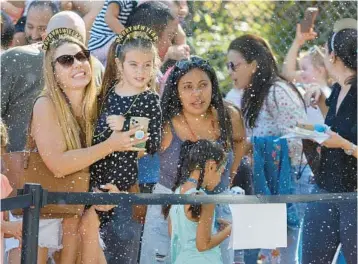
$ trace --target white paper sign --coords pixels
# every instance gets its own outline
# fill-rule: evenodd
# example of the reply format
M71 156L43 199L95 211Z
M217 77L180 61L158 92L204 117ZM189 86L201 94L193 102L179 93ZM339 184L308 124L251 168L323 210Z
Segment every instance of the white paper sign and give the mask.
M286 204L235 204L230 206L232 213L233 220L232 227L232 234L229 247L235 249L254 249L258 248L267 249L273 249L279 247L287 247L287 221Z
M292 139L290 138L299 139L308 139L313 140L320 144L321 144L330 137L328 134L320 132L314 131L312 131L296 127L293 129L289 129L290 132L287 134L279 138Z

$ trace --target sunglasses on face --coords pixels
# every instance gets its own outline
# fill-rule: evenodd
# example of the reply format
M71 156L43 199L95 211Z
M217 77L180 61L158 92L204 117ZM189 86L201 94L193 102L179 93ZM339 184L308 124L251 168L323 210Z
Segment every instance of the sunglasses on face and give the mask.
M65 67L69 67L73 65L75 60L75 59L80 62L84 62L89 60L90 56L90 51L88 50L83 50L74 55L62 55L55 59L55 62L57 62L63 66Z
M229 62L226 64L227 70L231 70L231 71L235 72L238 67L241 63L234 64L233 62Z
M208 63L207 61L202 59L202 58L195 56L193 56L189 58L191 59L186 59L178 61L175 65L178 69L183 70L187 68L187 67L191 65L199 67L204 65L208 65Z
M308 51L309 54L312 55L313 55L317 53L323 57L324 57L324 54L323 55L322 51L324 52L324 49L321 50L318 46L315 45L311 47Z

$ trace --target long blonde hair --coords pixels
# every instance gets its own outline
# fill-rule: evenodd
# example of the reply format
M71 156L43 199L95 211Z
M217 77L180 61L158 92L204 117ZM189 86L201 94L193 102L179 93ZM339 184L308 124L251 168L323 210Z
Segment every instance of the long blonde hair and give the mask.
M333 80L330 77L324 63L325 52L325 48L323 47L318 46L314 45L308 51L300 52L299 56L299 60L301 60L304 58L308 58L310 61L313 67L318 68L323 68L324 70L324 77L326 81L328 86L330 86L333 84Z
M3 122L1 118L0 119L0 132L1 144L1 148L5 148L7 146L8 142L8 137L7 128L5 124Z
M299 57L299 59L301 59L305 57L308 57L311 61L312 65L315 67L325 67L324 60L325 49L322 47L321 47L314 45L307 51L300 52Z
M94 80L92 59L89 60L92 71L92 76L91 80L85 89L84 97L82 103L81 118L80 122L77 121L75 116L65 94L55 76L54 64L54 54L57 48L67 43L72 43L78 45L83 50L87 50L81 42L70 36L62 36L62 37L52 42L45 54L44 61L44 71L45 87L43 93L46 96L51 99L54 105L57 115L66 143L68 150L78 149L83 147L87 147L91 146L94 127L93 125L97 118L97 93ZM81 134L85 135L85 146L83 146L81 139Z

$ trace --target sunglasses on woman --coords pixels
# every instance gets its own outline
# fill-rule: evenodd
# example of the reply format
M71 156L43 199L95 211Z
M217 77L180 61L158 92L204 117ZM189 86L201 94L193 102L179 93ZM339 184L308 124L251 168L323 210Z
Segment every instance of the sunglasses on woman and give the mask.
M88 50L83 50L74 55L62 55L55 59L55 62L57 62L63 66L66 67L71 67L74 63L75 59L80 62L84 62L89 60L90 56L90 51Z
M324 53L324 48L320 49L321 48L315 45L311 47L308 51L309 54L312 55L313 55L317 53L322 57L324 57L323 51Z
M235 72L238 67L241 63L234 64L233 62L229 62L226 64L227 70L231 70L231 71Z

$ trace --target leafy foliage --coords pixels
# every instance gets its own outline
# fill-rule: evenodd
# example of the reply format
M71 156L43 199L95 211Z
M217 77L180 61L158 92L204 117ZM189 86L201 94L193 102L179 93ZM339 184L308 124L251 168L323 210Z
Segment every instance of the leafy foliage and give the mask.
M282 62L285 55L290 46L295 35L296 25L302 17L306 8L314 6L319 8L319 14L316 20L315 30L320 34L314 44L322 45L327 38L327 36L332 29L334 22L339 19L348 17L357 18L357 1L283 1L279 2L275 1L231 1L213 0L211 1L195 1L191 3L193 11L191 22L192 34L190 41L196 54L210 61L216 70L223 92L227 92L231 87L231 83L225 66L227 49L231 41L242 34L249 33L256 34L268 40L272 47L279 62Z

